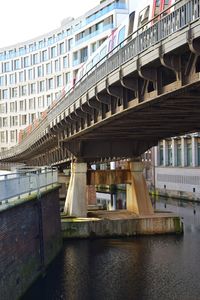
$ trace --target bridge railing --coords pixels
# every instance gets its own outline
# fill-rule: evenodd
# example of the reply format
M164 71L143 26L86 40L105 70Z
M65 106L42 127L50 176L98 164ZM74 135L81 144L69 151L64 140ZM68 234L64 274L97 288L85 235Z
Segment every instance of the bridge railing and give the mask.
M25 168L27 169L20 170L16 173L12 173L0 175L0 204L3 204L18 200L25 196L27 197L31 195L32 193L36 193L36 196L39 197L41 193L41 191L48 188L48 186L52 186L58 182L58 173L56 168L37 168L31 169Z
M45 119L40 123L39 127L35 128L31 134L17 146L13 149L8 150L0 153L0 159L13 156L27 150L27 145L30 146L34 144L37 140L45 134L49 125L55 120L57 116L61 114L85 93L103 78L105 78L113 71L118 68L123 64L132 59L147 49L188 25L190 23L200 18L200 0L179 0L174 5L162 12L162 13L130 35L127 39L123 41L115 48L110 52L80 79L71 90L70 90L58 101L54 107L50 109ZM171 13L168 13L170 9Z

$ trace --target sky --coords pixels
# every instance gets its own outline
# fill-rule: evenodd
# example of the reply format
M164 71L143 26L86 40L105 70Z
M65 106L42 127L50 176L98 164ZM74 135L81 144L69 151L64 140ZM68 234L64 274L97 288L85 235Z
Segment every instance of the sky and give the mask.
M93 8L100 3L100 0L10 0L8 1L1 1L0 33L0 48L8 46L31 39L44 34L59 27L62 20L68 17L72 17L76 18L82 15L89 10Z

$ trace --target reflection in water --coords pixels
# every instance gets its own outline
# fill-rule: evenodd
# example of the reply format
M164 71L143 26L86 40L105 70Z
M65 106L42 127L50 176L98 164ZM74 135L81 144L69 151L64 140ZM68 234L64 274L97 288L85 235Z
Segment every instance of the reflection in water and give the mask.
M39 280L23 299L39 299L46 300L52 299L83 300L87 299L96 300L101 299L125 300L134 299L138 300L143 299L147 300L170 299L196 300L200 298L200 274L199 270L200 262L200 257L199 253L200 245L200 208L199 204L195 204L159 198L155 203L156 209L164 211L174 211L183 217L185 231L183 235L152 236L116 239L79 240L75 241L71 240L65 242L62 253L50 267L45 278Z
M116 191L112 191L112 193L104 192L98 192L97 195L97 204L99 204L103 207L108 210L125 209L126 209L126 192L124 191L118 190L114 190Z
M156 201L156 209L164 211L171 211L176 213L182 217L184 226L184 231L195 231L193 230L199 231L200 229L200 203L196 202L185 201L172 199L170 198L159 197Z

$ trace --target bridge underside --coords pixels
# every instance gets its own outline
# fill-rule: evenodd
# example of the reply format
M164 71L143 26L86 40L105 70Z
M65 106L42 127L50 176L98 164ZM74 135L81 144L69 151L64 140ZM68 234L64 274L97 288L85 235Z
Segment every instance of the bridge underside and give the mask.
M87 82L89 88L71 103L64 99L61 104L62 109L59 113L59 106L51 113L55 116L41 134L37 137L36 129L34 143L30 139L24 142L25 150L11 155L1 155L1 161L24 162L31 165L61 164L74 158L80 161L92 162L107 158L111 159L120 158L130 158L139 156L148 149L157 144L159 140L166 138L200 130L199 116L200 108L200 21L197 20L184 28L136 56L130 56L133 49L132 41L110 57L95 72L88 75ZM79 85L75 90L74 97L76 96L76 92L83 89ZM123 64L119 63L127 56ZM26 145L30 140L30 148Z
M196 131L200 131L200 104L200 83L193 85L188 91L184 88L178 89L178 82L175 87L179 90L171 93L170 97L164 96L149 101L148 106L146 101L135 106L136 99L129 101L129 108L118 113L112 117L111 115L104 121L93 125L79 133L76 133L67 138L63 137L61 141L63 145L76 157L82 158L87 161L96 160L103 158L134 157L140 155L153 146L157 144L159 140L169 137Z
M65 209L72 215L74 210L80 215L86 215L86 205L85 200L79 204L80 199L85 198L87 162L96 162L105 159L136 158L148 149L157 144L159 140L200 130L200 20L197 19L186 26L158 42L152 44L151 48L144 50L149 37L148 34L142 38L141 50L134 55L137 44L137 39L132 40L112 55L92 72L87 77L69 96L65 98L47 115L47 119L41 124L42 130L38 127L27 140L23 141L16 152L12 151L1 155L0 160L6 162L24 162L30 165L58 165L75 160L77 164L72 169L72 175ZM130 209L136 211L140 214L152 213L152 208L148 196L148 192L143 182L142 176L132 174L131 187L127 193L130 197L131 201ZM164 23L163 30L171 30L168 23Z

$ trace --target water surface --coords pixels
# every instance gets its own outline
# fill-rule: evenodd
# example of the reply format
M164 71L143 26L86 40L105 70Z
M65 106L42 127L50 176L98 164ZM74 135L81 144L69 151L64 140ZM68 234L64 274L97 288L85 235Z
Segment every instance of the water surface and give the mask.
M23 299L35 299L52 300L56 299L79 300L91 299L92 300L117 300L126 299L165 300L169 299L196 300L200 299L200 206L196 204L188 203L177 201L159 199L156 203L156 208L168 211L174 211L182 217L184 222L184 235L147 236L119 239L75 240L71 240L64 243L63 250L55 261L50 267L45 277L40 279L29 291Z

